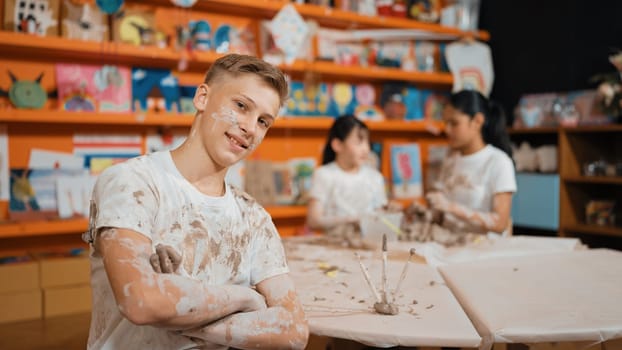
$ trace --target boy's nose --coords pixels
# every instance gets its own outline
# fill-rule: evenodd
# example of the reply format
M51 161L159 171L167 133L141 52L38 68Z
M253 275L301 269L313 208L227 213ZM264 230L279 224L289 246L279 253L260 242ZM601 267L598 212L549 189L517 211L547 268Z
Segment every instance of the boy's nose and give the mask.
M252 136L255 134L256 130L256 123L254 122L254 118L250 117L242 117L238 119L238 124L240 129L247 135Z

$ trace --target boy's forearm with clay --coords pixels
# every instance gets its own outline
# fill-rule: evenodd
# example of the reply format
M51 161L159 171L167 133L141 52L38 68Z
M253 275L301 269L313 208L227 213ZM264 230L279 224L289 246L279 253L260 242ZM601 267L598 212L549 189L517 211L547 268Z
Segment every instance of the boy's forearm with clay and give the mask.
M129 321L137 325L146 325L177 330L189 329L221 319L236 312L252 311L265 308L265 298L251 288L236 285L210 286L198 280L175 274L156 273L159 270L173 271L180 261L178 253L171 254L154 268L155 259L152 259L152 245L149 239L131 230L109 228L102 231L98 237L96 253L103 255L104 266L109 279L120 311ZM159 256L168 249L160 247Z
M209 324L190 330L186 330L181 334L212 343L236 347L242 349L268 348L273 349L302 349L306 344L308 333L302 307L297 299L292 281L286 275L274 277L260 283L257 287L261 294L265 295L267 304L272 306L265 309L254 311L235 313ZM181 261L181 257L172 247L164 245L158 245L155 252L149 259L154 271L165 274L175 273Z

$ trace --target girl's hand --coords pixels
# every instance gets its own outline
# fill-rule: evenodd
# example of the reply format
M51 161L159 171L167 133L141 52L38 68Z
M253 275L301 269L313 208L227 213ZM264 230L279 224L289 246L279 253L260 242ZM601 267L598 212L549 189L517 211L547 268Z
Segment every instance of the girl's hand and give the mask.
M429 207L435 210L446 212L451 212L452 206L452 202L441 192L431 192L425 197L428 201Z
M399 212L404 210L404 209L401 203L397 201L391 200L382 208L382 209L389 212Z

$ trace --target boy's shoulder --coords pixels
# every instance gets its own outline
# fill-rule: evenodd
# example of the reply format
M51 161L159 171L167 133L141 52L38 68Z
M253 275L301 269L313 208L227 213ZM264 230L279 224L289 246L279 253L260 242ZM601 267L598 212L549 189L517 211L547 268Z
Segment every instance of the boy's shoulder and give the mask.
M244 191L233 185L228 184L228 189L231 190L233 196L236 201L241 201L250 205L258 204L254 197L251 196L251 195Z
M103 176L120 175L118 174L126 175L131 173L140 174L147 174L151 173L158 162L154 160L154 154L147 154L128 159L124 161L110 166L105 169L99 176Z
M231 193L233 199L238 208L246 219L253 221L256 220L262 221L268 219L266 220L271 220L270 214L266 211L264 207L251 195L235 186L228 184L228 189Z

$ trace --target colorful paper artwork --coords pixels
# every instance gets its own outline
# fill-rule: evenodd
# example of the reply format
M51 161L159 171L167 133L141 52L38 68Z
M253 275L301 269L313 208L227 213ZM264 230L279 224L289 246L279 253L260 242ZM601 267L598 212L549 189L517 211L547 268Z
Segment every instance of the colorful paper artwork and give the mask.
M57 82L59 103L62 110L71 111L126 112L130 112L130 72L128 68L115 66L98 66L71 64L58 64L56 68L57 72Z

